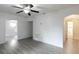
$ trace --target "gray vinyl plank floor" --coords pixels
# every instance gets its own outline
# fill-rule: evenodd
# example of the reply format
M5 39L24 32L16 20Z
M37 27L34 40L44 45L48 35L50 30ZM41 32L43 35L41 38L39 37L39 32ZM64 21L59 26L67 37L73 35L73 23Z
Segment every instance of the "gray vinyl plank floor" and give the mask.
M64 52L63 48L56 47L51 45L47 44L41 42L35 41L31 38L28 38L24 39L18 40L17 44L16 42L15 45L10 45L10 43L9 42L2 44L0 44L0 54L63 54Z

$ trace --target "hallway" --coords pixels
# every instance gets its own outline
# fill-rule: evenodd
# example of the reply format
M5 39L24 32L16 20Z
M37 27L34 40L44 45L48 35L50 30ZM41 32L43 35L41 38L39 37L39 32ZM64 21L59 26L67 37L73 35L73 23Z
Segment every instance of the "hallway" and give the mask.
M77 53L75 54L79 53L79 15L77 15L73 14L73 15L66 16L64 20L64 48L67 54L68 53Z

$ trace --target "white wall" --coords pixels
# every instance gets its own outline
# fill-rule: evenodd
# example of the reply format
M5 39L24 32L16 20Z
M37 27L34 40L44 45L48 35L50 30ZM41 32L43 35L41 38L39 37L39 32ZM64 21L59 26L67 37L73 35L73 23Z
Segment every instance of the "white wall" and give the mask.
M25 18L20 16L22 16L14 15L14 14L6 13L6 12L0 12L0 44L3 43L7 40L5 40L5 22L6 20L17 20L19 23L18 25L20 25L20 26L18 26L19 29L18 29L18 32L19 32L19 39L27 37L26 38L29 37L30 35L27 33L26 32L29 32L30 33L31 31L27 29L30 29L30 28L28 28L30 25L27 21L29 21L29 20L31 21L29 18ZM26 36L22 35L24 33L26 34ZM22 29L25 28L25 30ZM21 28L21 26L23 27ZM21 35L23 36L21 37ZM22 32L24 32L22 33ZM21 24L22 23L22 24Z
M64 25L64 17L72 14L79 14L79 7L77 6L78 7L74 7L66 9L60 10L62 11L51 12L44 15L40 15L35 17L33 27L34 27L33 30L33 34L34 40L40 41L46 43L60 47L63 47L63 34L64 36L63 31L64 27L63 29Z
M59 20L56 20L55 16L56 18L56 15L54 14L48 13L50 14L42 15L41 15L37 17L36 18L34 21L34 33L33 31L34 35L34 40L36 40L46 43L53 45L60 46L62 47L62 42L61 44L62 38L62 26L60 26L64 24Z

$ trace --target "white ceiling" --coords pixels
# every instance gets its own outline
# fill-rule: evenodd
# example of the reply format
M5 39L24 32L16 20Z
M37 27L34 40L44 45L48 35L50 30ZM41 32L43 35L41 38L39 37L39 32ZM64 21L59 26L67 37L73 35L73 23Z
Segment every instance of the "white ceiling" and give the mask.
M33 7L33 9L38 10L41 12L39 13L46 12L55 11L60 10L66 8L68 8L74 6L78 6L74 4L35 4L34 3L35 7ZM0 11L2 12L6 12L14 14L18 11L21 10L16 8L10 7L13 5L11 4L0 4ZM21 14L16 14L18 15L26 17L28 17L28 15L24 13L19 13ZM32 13L32 15L35 15L35 13Z

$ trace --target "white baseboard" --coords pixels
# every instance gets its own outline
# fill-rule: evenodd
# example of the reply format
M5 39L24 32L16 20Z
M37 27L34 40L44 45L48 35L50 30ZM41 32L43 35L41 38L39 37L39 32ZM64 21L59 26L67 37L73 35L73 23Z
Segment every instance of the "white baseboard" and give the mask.
M34 40L37 41L48 44L54 46L58 47L63 48L63 46L57 44L51 43L45 41L41 41L35 38Z

